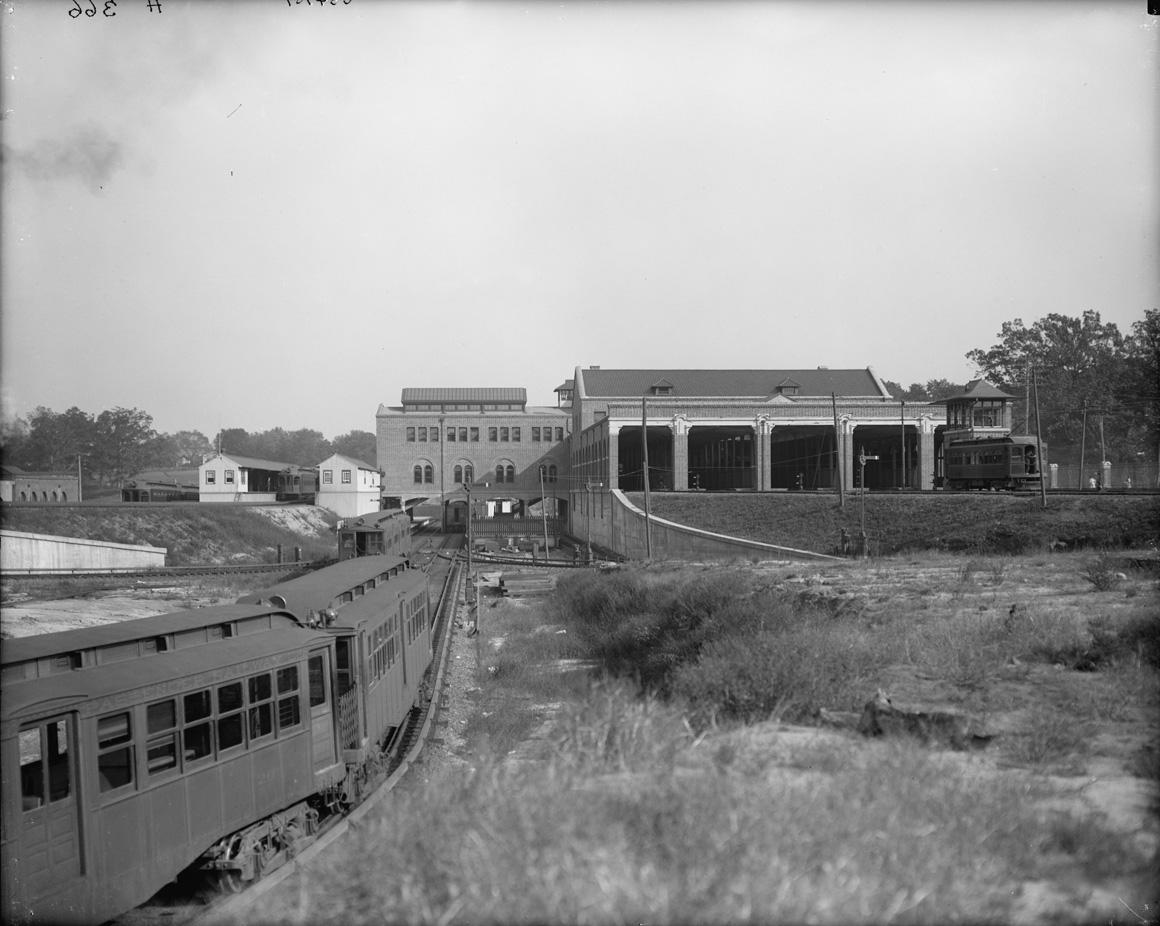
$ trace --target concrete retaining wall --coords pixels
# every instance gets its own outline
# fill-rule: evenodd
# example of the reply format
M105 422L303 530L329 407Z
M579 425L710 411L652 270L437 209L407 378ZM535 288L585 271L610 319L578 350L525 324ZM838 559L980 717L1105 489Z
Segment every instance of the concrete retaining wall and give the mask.
M651 538L651 555L654 560L732 560L741 559L782 560L786 559L837 560L832 556L723 535L679 524L653 516L649 518ZM649 557L645 513L631 503L620 490L588 492L573 492L571 501L572 535L580 539L590 539L633 560L643 560Z
M102 570L119 568L134 569L164 566L167 549L141 545L132 545L5 530L0 530L0 572L20 572L50 570Z

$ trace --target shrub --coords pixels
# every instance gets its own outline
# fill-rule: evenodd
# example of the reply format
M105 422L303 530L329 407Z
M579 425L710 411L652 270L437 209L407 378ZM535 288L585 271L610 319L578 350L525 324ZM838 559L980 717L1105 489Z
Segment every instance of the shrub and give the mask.
M1115 588L1122 579L1116 560L1105 552L1095 558L1088 561L1080 573L1084 579L1089 582L1099 591L1109 591Z

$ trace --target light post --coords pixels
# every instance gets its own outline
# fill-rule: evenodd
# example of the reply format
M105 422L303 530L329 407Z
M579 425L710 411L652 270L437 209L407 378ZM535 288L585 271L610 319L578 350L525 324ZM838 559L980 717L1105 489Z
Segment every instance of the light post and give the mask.
M585 483L585 487L587 494L587 511L586 515L587 537L587 562L590 566L592 559L591 522L593 513L592 494L593 489L602 487L602 482L595 482L589 481Z
M880 459L877 455L866 456L864 446L860 452L859 459L861 470L860 480L861 484L861 550L864 557L868 555L868 542L866 529L865 510L865 498L866 494L865 477L865 465L867 461Z

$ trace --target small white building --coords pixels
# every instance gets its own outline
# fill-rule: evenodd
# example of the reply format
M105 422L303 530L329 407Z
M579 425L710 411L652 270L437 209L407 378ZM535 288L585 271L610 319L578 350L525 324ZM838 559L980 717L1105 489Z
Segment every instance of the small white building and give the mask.
M220 453L206 460L199 466L199 502L245 502L249 503L276 502L280 474L288 468L288 464Z
M380 510L382 475L377 468L355 458L334 454L319 464L319 474L316 499L316 504L329 510L341 517L354 517Z

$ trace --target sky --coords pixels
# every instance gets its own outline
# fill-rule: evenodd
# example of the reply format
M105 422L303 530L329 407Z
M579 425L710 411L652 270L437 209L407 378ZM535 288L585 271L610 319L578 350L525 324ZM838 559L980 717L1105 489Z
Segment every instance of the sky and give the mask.
M556 2L552 3L235 0L8 0L0 13L2 183L0 255L0 393L4 414L125 407L148 411L158 432L315 428L327 437L374 428L379 404L398 405L404 387L526 387L530 405L556 405L554 390L580 366L667 368L872 368L902 385L938 378L964 383L976 374L964 354L997 343L1003 322L1095 310L1125 332L1160 302L1157 20L1132 2Z

